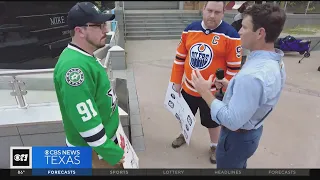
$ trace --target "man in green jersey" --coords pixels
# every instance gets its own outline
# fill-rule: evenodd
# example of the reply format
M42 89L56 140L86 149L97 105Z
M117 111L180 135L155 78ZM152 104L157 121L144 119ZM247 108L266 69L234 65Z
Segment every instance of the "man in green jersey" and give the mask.
M122 167L124 150L119 147L116 136L116 132L119 124L119 115L118 111L117 98L108 78L106 71L100 62L93 55L94 51L105 46L106 36L107 31L106 22L114 19L114 15L110 14L103 14L94 4L87 2L79 2L68 12L68 25L71 31L72 41L62 52L55 67L54 74L54 82L63 122L66 138L66 142L67 146L90 146L93 150L93 168L115 168Z

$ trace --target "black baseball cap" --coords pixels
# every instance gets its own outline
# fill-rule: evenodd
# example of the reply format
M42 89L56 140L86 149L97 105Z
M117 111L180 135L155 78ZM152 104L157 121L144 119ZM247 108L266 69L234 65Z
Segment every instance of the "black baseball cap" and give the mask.
M71 8L68 14L67 22L70 29L74 29L77 26L85 26L87 22L88 23L95 23L99 24L100 23L104 23L107 21L111 21L115 18L115 14L107 14L103 13L99 10L97 6L90 2L79 2Z

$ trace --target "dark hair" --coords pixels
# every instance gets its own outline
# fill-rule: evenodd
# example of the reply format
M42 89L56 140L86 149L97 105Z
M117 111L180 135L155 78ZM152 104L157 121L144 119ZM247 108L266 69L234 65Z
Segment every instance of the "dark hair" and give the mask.
M253 31L257 31L257 29L262 28L264 28L266 33L265 41L268 43L275 42L279 36L283 29L286 19L286 15L285 11L278 6L270 3L267 3L263 4L255 4L251 6L250 6L244 11L243 16L244 17L249 15L252 19L253 27Z
M223 10L225 10L226 2L224 1L212 1L215 2L223 2ZM207 5L209 1L206 1L204 5L205 8L206 6Z
M75 31L74 30L70 30L70 36L73 37L75 36Z

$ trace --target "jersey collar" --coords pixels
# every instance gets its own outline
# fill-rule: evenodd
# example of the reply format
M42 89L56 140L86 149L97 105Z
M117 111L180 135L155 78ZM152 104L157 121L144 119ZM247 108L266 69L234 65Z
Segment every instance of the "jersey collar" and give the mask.
M210 34L221 25L222 21L222 19L220 22L218 26L214 29L208 29L205 25L202 19L201 24L201 25L203 29L206 34Z
M103 67L106 67L99 61L102 60L98 58L93 55L91 55L84 50L78 46L74 44L70 43L69 43L67 47L70 49L74 50L84 55L95 58L98 63Z
M67 47L80 53L87 56L93 57L95 56L91 55L87 52L78 46L74 44L70 43L69 43Z

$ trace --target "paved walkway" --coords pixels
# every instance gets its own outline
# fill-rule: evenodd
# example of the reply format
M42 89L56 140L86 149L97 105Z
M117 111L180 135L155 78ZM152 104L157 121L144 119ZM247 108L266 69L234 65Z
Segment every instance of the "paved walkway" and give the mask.
M171 142L179 133L179 126L177 120L164 107L163 102L171 71L172 64L176 48L179 40L158 40L156 41L127 41L126 45L127 59L127 63L133 66L133 74L139 102L140 114L143 131L143 138L141 138L145 146L145 150L138 152L141 168L215 168L215 165L210 164L208 155L209 145L209 137L206 129L201 126L199 122L196 124L190 146L185 145L178 149L171 148ZM320 65L319 58L320 54L319 50L311 53L310 58L306 58L301 64L297 63L302 56L297 53L290 53L285 56L285 60L288 76L287 85L283 93L278 106L266 121L263 136L259 147L255 155L248 161L248 168L320 168L320 133L319 129L320 125L320 72L316 70ZM138 146L137 141L133 145ZM200 119L197 114L196 118Z

